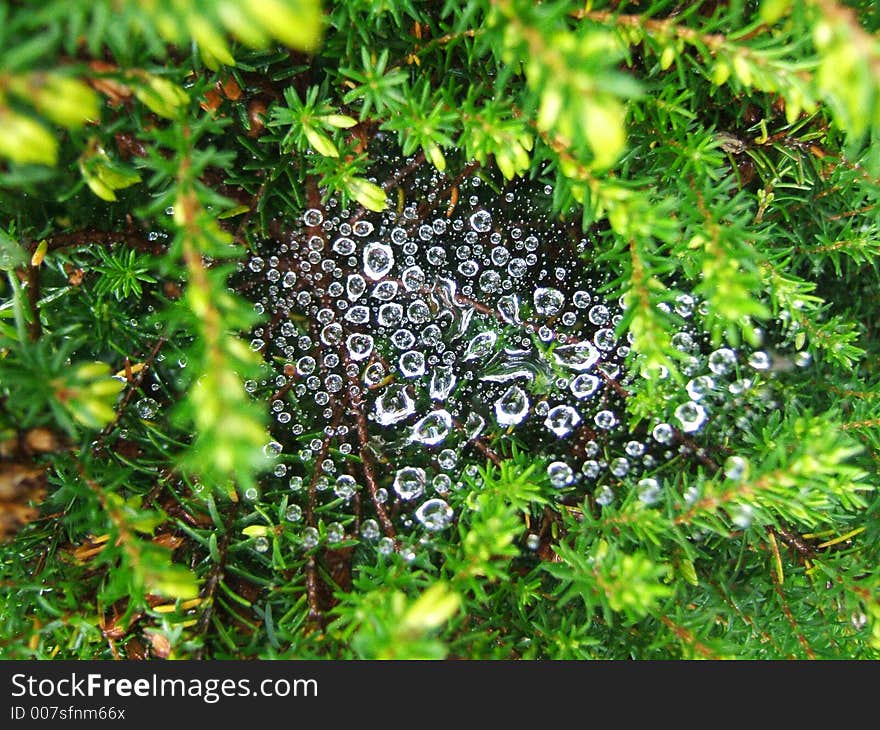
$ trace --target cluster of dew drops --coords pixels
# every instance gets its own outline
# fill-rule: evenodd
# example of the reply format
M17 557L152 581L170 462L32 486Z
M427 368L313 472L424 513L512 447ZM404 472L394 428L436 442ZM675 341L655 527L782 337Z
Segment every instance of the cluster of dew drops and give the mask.
M273 437L264 450L276 460L274 473L293 493L285 518L303 523L303 504L312 479L318 497L366 508L372 499L386 507L398 530L429 536L447 529L455 520L451 495L479 483L478 464L486 464L486 450L500 439L514 437L532 453L546 457L549 483L561 495L591 493L598 505L611 505L628 482L647 506L660 501L664 485L652 474L689 447L682 444L703 429L714 412L756 386L755 375L772 367L767 351L741 352L730 347L708 348L694 320L702 304L684 293L671 305L683 324L672 341L685 355L682 369L689 379L671 418L629 430L623 398L636 375L625 367L631 340L614 334L623 314L623 302L606 300L598 292L603 276L582 264L590 240L549 219L536 205L542 191L495 193L477 176L460 182L454 207L440 193L446 181L435 173L416 177L407 185L410 201L375 215L334 201L305 211L300 226L282 241L269 241L241 267L240 276L264 323L253 331L252 347L278 366L274 380L245 383L249 392L272 393ZM357 520L359 536L387 554L396 546L374 518ZM369 458L375 469L376 494L366 495L364 473L350 455ZM324 538L332 545L350 537L340 522L326 526ZM322 539L314 525L303 527L302 546L310 550ZM745 467L735 456L725 466L732 477ZM536 549L539 536L530 533L526 544ZM366 429L367 444L356 420L359 412Z

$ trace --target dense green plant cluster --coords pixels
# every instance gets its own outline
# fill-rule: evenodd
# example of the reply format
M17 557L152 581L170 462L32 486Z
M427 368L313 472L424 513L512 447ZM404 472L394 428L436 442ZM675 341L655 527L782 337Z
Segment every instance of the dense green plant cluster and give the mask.
M880 654L877 467L880 450L877 269L880 180L880 13L873 2L812 0L653 2L318 0L52 0L0 3L0 656L7 658L877 658Z

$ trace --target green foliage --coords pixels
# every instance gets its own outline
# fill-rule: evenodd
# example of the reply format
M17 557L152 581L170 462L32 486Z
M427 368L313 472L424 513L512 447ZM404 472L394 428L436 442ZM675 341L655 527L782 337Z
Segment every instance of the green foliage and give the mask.
M880 188L880 47L876 11L866 2L787 0L675 3L467 0L463 2L265 0L153 2L54 0L0 6L0 466L0 658L204 658L489 659L878 658L880 654L878 276ZM363 241L381 243L399 226L407 236L389 249L404 263L408 244L451 229L440 250L458 268L533 235L542 273L526 282L453 287L438 263L428 279L392 284L425 295L430 317L447 304L461 342L472 336L471 317L493 322L491 342L449 384L453 401L476 382L520 386L537 427L501 423L492 384L452 417L447 430L469 432L450 461L435 441L416 450L409 420L400 439L384 438L366 401L389 391L418 413L450 414L401 374L393 327L373 328L369 354L357 361L331 327L358 303L383 297L370 275L363 294L345 288L364 259L326 235L335 225L381 220ZM608 434L586 417L563 436L544 428L555 392L572 388L554 313L541 320L533 293L587 279L595 298L618 304L613 367L582 366L600 383L594 396L621 421ZM458 211L484 208L509 212L512 228L494 221L481 250L455 224ZM495 309L489 287L522 295L515 311ZM394 489L399 468L412 467L419 497ZM429 497L443 502L432 523L417 514ZM617 469L615 440L636 447ZM315 353L311 363L290 354L305 340ZM522 358L512 373L496 354ZM463 422L469 413L487 416L478 428ZM683 405L706 417L688 424ZM420 339L428 327L407 312ZM331 390L324 371L342 374ZM567 475L566 458L585 468ZM704 364L717 378L697 380Z

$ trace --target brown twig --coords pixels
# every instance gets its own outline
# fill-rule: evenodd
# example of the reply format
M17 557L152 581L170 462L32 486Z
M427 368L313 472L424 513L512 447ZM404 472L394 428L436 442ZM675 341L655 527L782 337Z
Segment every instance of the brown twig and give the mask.
M144 253L158 254L164 251L164 247L159 242L151 241L140 233L130 232L85 231L57 234L47 237L47 251L52 252L67 248L74 248L92 245L111 245L115 243L121 243Z
M40 271L39 266L29 265L27 269L27 291L28 301L31 312L31 321L29 327L29 334L32 341L38 340L42 333L42 327L39 308L40 286Z

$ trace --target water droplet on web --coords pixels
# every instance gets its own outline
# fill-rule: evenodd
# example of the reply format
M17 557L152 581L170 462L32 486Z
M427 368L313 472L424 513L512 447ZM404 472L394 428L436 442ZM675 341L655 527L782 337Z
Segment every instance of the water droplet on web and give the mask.
M729 348L721 348L714 351L709 355L708 362L709 369L716 375L724 375L729 373L735 369L737 360L735 352Z
M374 346L374 340L372 336L361 333L355 333L348 336L346 340L346 345L350 358L355 361L363 360L369 357L373 350Z
M696 401L701 399L706 395L712 392L715 385L715 380L710 376L706 375L702 375L694 378L689 381L686 386L686 390L690 398Z
M336 496L346 500L350 499L357 492L357 484L355 480L352 476L345 474L338 476L334 488L334 492Z
M417 498L423 494L426 483L426 473L422 468L416 467L404 467L396 472L393 483L393 488L400 498L404 500L412 500Z
M454 514L452 509L444 500L437 498L433 498L424 502L415 512L416 517L423 526L428 530L434 532L442 530L451 524Z
M332 245L332 249L335 253L346 256L352 255L356 250L356 243L351 238L345 237L339 237Z
M283 449L282 444L277 441L272 440L265 445L263 449L263 453L267 456L273 458L278 456L282 453Z
M304 528L301 539L301 542L304 549L309 550L317 546L320 541L320 534L316 528L310 526L305 528Z
M594 498L597 504L604 506L610 505L614 500L614 491L607 485L601 485L596 491Z
M626 476L630 469L630 463L625 457L617 457L611 461L609 468L610 472L615 476L619 478Z
M326 535L329 543L336 543L340 542L344 539L345 535L344 527L338 522L332 522L326 526Z
M457 377L454 372L452 366L444 365L436 365L432 372L429 388L429 395L431 399L436 400L445 401L449 396L457 381Z
M682 432L691 433L698 431L703 426L707 419L707 413L704 407L700 404L689 401L678 406L675 410L674 415L680 424Z
M725 460L724 467L724 474L726 478L736 481L742 480L747 477L749 469L749 464L747 460L740 456L736 455L732 455Z
M672 442L674 435L673 427L666 423L657 423L652 430L652 436L659 444L668 444Z
M374 225L370 221L360 220L353 225L352 232L359 237L365 237L370 235L374 230Z
M594 422L599 429L609 430L618 424L618 420L614 412L606 409L603 409L596 413L594 417Z
M529 401L527 395L523 389L518 386L514 385L508 388L495 402L494 407L497 421L499 425L514 425L518 424L524 420L529 410Z
M600 379L596 376L589 374L580 374L570 381L569 388L573 395L579 399L586 399L593 395L597 390L600 384Z
M285 519L290 522L299 522L302 518L303 512L300 506L295 504L291 504L286 508L285 513Z
M418 291L425 286L426 280L426 276L422 268L416 265L412 265L405 269L401 275L401 280L406 291Z
M566 487L574 481L574 474L571 468L567 463L560 461L553 461L547 467L547 473L552 487L559 489Z
M533 302L537 313L544 316L550 317L554 316L560 312L564 304L564 296L562 292L555 288L543 287L538 287L533 294Z
M640 480L637 485L637 491L639 500L643 503L648 505L656 503L660 496L661 490L659 481L652 477L647 477Z
M143 419L151 419L155 417L159 409L159 404L154 398L145 397L137 401L135 405L135 409L139 417Z
M410 350L401 355L398 362L400 371L403 376L407 378L413 378L421 376L425 373L425 358L423 352L416 350Z
M429 446L431 446L441 443L449 433L452 427L452 419L450 414L446 410L440 409L431 412L420 420L414 425L409 440Z
M403 420L415 412L415 402L407 393L405 387L399 384L389 384L375 401L375 418L380 425L388 426Z
M600 352L587 340L569 345L563 345L556 347L553 351L553 356L558 364L576 371L586 371L593 367L600 359Z
M565 405L560 405L550 409L544 422L545 427L560 438L567 436L581 421L580 415L573 407Z
M610 320L610 311L605 305L597 304L590 308L588 315L588 319L592 324L601 326L607 324Z
M452 480L448 475L441 473L434 476L432 480L432 486L435 492L438 494L444 495L448 493L452 487Z
M380 279L389 273L394 264L394 256L392 248L388 245L376 242L373 242L366 245L363 252L363 259L364 273L367 278L374 280Z
M355 302L366 290L366 283L363 277L358 274L352 274L347 277L346 284L346 291L348 299Z
M377 550L379 554L387 556L391 554L395 551L395 547L394 540L388 537L382 537L378 542L377 546Z
M763 351L755 351L748 357L748 364L753 368L760 371L769 369L771 365L771 360L769 354Z
M395 302L381 305L379 308L377 318L379 325L385 327L397 327L403 320L404 311L402 305Z
M390 301L396 296L398 289L398 282L385 280L378 283L373 289L371 293L372 298L382 301Z
M310 208L305 211L303 215L303 223L308 227L312 227L319 226L323 220L323 216L320 210L314 208Z
M480 333L470 340L462 360L465 361L484 358L492 352L497 339L497 335L494 331L490 330L485 332Z
M480 233L488 232L491 228L492 222L492 216L487 210L479 210L470 216L469 221L472 229L477 232Z

